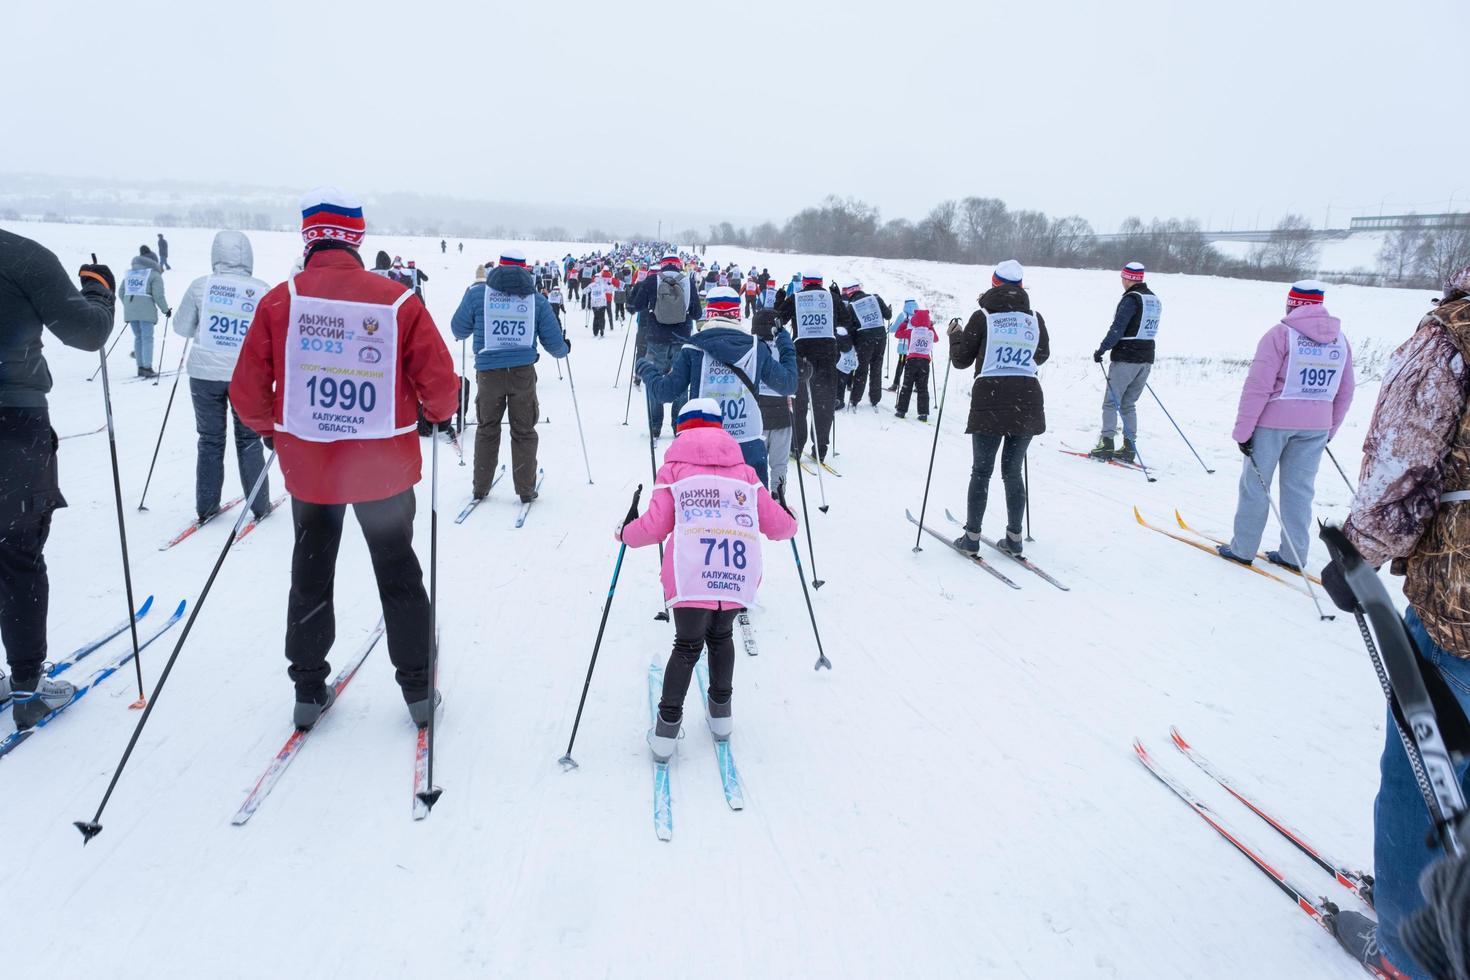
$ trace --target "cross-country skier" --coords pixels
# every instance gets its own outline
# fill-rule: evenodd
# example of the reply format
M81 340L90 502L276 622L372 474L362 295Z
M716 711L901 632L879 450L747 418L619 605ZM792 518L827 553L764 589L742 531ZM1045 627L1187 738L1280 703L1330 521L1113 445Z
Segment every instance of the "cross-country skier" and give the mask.
M887 329L892 310L881 296L864 292L861 280L852 280L843 290L844 297L852 309L857 325L855 340L858 363L852 379L850 405L855 408L860 404L866 387L870 404L876 407L881 400L882 382L882 367L887 339Z
M774 351L758 338L741 329L740 298L732 288L716 286L710 291L705 308L707 326L685 344L666 374L646 357L635 367L651 400L662 403L685 397L714 399L721 409L726 431L739 443L746 460L764 485L767 481L767 454L764 425L758 396L762 386L779 397L795 394L797 381L796 352L789 336L782 330L774 338Z
M1233 436L1244 456L1233 535L1230 544L1216 547L1222 557L1250 566L1257 553L1270 509L1267 487L1279 465L1280 509L1283 525L1279 549L1266 553L1267 561L1297 572L1294 554L1304 561L1308 553L1316 473L1328 442L1337 432L1350 407L1355 386L1351 350L1338 318L1330 315L1324 305L1325 285L1311 279L1293 284L1287 296L1286 315L1261 338L1242 390Z
M1103 394L1101 435L1098 444L1089 455L1104 460L1113 458L1132 463L1136 457L1137 414L1136 405L1146 386L1155 357L1155 341L1161 320L1161 303L1145 283L1145 267L1139 262L1129 262L1120 271L1123 292L1108 333L1093 355L1094 362L1101 363L1104 355L1111 351L1107 388ZM1114 439L1118 426L1120 406L1124 439L1123 449L1116 451Z
M121 285L120 296L122 303L123 318L134 334L134 354L138 377L156 377L157 372L152 367L154 329L161 311L168 317L172 312L165 295L161 266L145 244L133 259Z
M1030 439L1046 431L1043 394L1036 370L1049 359L1049 341L1044 318L1033 309L1023 282L1024 271L1020 263L1009 259L995 268L989 290L979 297L979 307L962 330L957 319L949 324L951 364L962 369L978 364L966 432L971 435L973 461L968 493L965 532L953 543L962 550L977 554L996 453L1000 452L1007 513L1006 536L998 542L1002 549L1018 556L1022 551L1022 530L1027 490L1021 473Z
M1386 370L1364 446L1359 489L1342 530L1371 567L1389 564L1392 574L1405 576L1403 590L1409 606L1404 618L1432 695L1452 699L1463 713L1470 713L1470 508L1470 403L1470 269L1467 265L1447 281L1441 303L1422 317L1414 334L1394 352ZM1424 845L1434 828L1391 715L1380 762L1381 781L1374 809L1374 906L1379 924L1375 935L1338 937L1366 961L1380 966L1380 956L1413 980L1429 977L1408 955L1401 931L1423 903L1418 881L1435 853ZM1335 561L1323 569L1323 585L1340 609L1352 613L1357 603ZM1457 916L1463 955L1470 904L1463 904ZM1470 901L1464 884L1470 877L1462 867L1461 902ZM1458 775L1468 793L1470 780L1463 766Z
M258 306L270 288L264 281L253 277L253 250L247 237L239 231L223 230L217 233L211 246L212 275L202 276L190 284L181 302L174 330L182 336L195 338L188 357L187 368L198 437L196 471L196 514L201 523L219 510L224 476L224 457L227 420L233 416L234 441L241 484L248 495L265 463L260 436L229 408L229 385L240 351ZM252 504L257 520L269 513L269 483L265 483Z
M677 253L671 250L661 258L658 273L645 281L639 302L634 303L635 310L646 311L646 352L643 359L650 362L663 374L669 371L682 348L692 335L695 320L703 318L703 310L692 272L686 272ZM665 413L662 402L650 398L648 406L650 433L654 439L661 434ZM672 409L676 416L685 400L683 394L673 398Z
M69 347L98 352L106 343L113 324L116 282L107 265L82 265L78 291L54 254L33 241L0 229L0 397L0 576L0 631L10 675L0 674L0 697L14 696L12 713L17 729L30 728L48 713L69 703L77 694L72 684L45 677L49 580L44 554L54 510L68 506L60 491L57 458L58 440L50 422L47 400L52 378L42 348L43 328Z
M762 536L774 541L788 540L797 533L797 521L767 491L743 457L740 446L722 427L723 412L713 399L701 398L687 402L675 420L677 435L667 451L646 513L614 534L629 547L645 547L666 540L661 576L666 599L672 608L676 637L665 672L657 722L647 739L655 759L666 762L674 753L691 676L702 650L707 649L710 681L707 719L715 739L731 737L734 662L733 627L737 614L755 601L762 573Z
M484 283L470 286L452 318L451 327L455 338L473 337L477 383L476 405L479 424L476 430L472 494L477 500L487 496L498 461L502 418L509 412L513 485L522 503L536 499L537 449L540 441L535 427L539 416L535 362L539 359L538 343L556 358L566 358L571 346L547 297L535 293L524 253L516 249L506 249Z
M768 466L768 484L778 496L783 494L791 454L792 438L792 396L778 393L776 389L763 382L758 382L756 401L760 409ZM755 310L752 319L752 334L760 339L778 360L782 349L795 350L790 337L780 325L774 309L762 307ZM797 366L797 386L801 384L799 359L794 359Z
M588 288L593 319L592 328L593 336L601 338L604 334L608 324L613 291L610 278L599 275L593 280Z
M806 443L806 416L810 399L816 430L816 457L821 462L825 462L836 404L838 345L836 330L838 326L853 330L857 324L850 309L843 303L834 303L831 293L824 287L822 273L810 270L799 277L800 290L786 295L777 310L781 324L792 324L797 354L811 365L811 380L808 387L799 388L796 394L793 439L793 450L799 455Z
M332 701L327 656L335 635L333 592L336 561L347 505L352 504L367 543L385 617L389 654L412 721L425 727L438 697L431 697L429 600L412 542L416 486L423 470L415 422L419 405L434 424L451 418L459 402L459 384L448 349L428 311L408 287L367 273L358 254L366 229L360 200L336 187L320 187L301 198L302 232L306 245L305 270L267 293L247 334L231 384L231 401L246 424L275 444L286 487L293 499L294 541L285 645L296 690L295 725L309 730Z
M157 234L157 248L158 261L162 270L167 271L172 270L168 260L169 248L168 242L161 232Z
M895 368L891 383L887 390L891 392L897 392L902 381L907 350L906 341L899 339L897 343ZM917 301L913 299L906 299L901 314L889 325L889 332L897 336L898 332L907 322L917 308Z
M914 309L904 320L897 334L899 340L906 345L909 359L905 373L903 386L897 400L895 417L904 418L908 410L911 395L917 388L918 404L918 421L927 422L928 418L930 395L930 379L933 351L939 337L932 324L930 311L926 309Z

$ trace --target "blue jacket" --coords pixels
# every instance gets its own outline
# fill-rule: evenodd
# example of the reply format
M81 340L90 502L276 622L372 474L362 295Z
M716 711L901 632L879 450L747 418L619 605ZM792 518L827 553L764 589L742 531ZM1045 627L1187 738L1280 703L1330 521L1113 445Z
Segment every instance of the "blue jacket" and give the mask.
M726 327L711 327L690 338L673 362L668 374L645 380L649 397L659 403L668 403L680 398L687 390L689 399L702 397L698 389L703 372L703 359L706 352L727 364L736 363L748 353L754 337L742 330ZM770 349L763 341L757 345L757 368L752 379L757 385L764 384L781 396L795 395L797 388L797 360L794 345L789 334L777 330L774 341L778 350L779 360L772 356Z
M688 342L693 332L694 321L703 317L703 308L699 298L698 287L690 274L690 300L687 318L683 325L669 325L661 323L652 315L656 296L657 273L655 272L634 286L627 299L627 309L641 314L648 313L646 320L639 320L646 323L645 338L648 344L666 344Z
M511 266L499 266L489 272L486 283L475 283L467 289L451 321L451 329L455 338L462 339L473 336L476 371L512 368L535 363L539 358L536 341L556 358L564 358L571 349L564 339L561 325L545 296L535 293L530 270ZM487 286L502 292L517 295L535 294L535 338L529 348L513 351L484 351L484 314L485 292Z

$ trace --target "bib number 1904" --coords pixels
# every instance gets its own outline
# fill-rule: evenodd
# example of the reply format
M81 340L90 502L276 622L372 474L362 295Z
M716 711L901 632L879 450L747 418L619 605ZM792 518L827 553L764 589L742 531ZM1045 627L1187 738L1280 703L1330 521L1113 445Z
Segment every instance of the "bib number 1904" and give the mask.
M377 396L375 386L370 382L356 382L350 379L337 380L331 377L313 375L306 383L310 405L315 408L331 409L336 408L348 412L358 409L365 413L372 413L376 406Z

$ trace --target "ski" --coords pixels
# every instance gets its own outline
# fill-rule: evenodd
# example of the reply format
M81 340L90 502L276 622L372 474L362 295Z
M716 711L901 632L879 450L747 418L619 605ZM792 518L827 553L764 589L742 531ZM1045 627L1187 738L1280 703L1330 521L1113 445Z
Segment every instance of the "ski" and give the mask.
M462 524L468 518L475 508L487 498L489 494L505 475L506 465L502 463L493 478L485 499L472 496L455 519L454 524Z
M1305 841L1300 834L1271 815L1234 786L1232 782L1187 742L1177 727L1170 727L1171 740L1179 751L1238 801L1259 817L1306 855L1316 864L1335 878L1339 884L1356 895L1371 907L1373 877L1363 872L1350 870L1342 863L1328 856Z
M1229 542L1209 534L1200 531L1187 524L1177 508L1174 513L1177 524L1181 529L1217 544L1228 546ZM1322 582L1320 578L1309 573L1307 577L1316 585L1321 586ZM1256 558L1270 562L1264 553L1258 551ZM1283 571L1290 572L1290 570L1283 567Z
M428 791L428 755L429 747L427 726L420 728L416 726L416 745L415 752L412 815L414 820L422 820L428 816L431 808L420 798L419 794Z
M757 643L748 610L741 610L737 616L737 623L741 632L744 651L750 656L757 656L759 652Z
M77 663L105 645L128 629L131 624L140 620L150 612L154 597L149 595L130 620L125 620L113 627L107 632L84 644L58 661L54 662L46 672L47 677L55 677L65 672ZM0 710L9 705L11 699L8 694L0 700Z
M831 465L824 461L820 463L821 468L835 477L841 478L842 474L834 469Z
M59 441L77 438L100 433L106 430L105 422L103 425L91 430L70 434L58 437Z
M72 700L48 713L36 722L32 728L13 731L0 741L0 758L9 753L78 702L100 683L133 660L134 652L129 648L116 659L97 671L84 683L77 686L75 695ZM138 652L146 648L182 619L187 601L182 599L171 617L153 633L139 643Z
M534 497L531 501L525 501L521 503L515 523L515 528L522 528L528 515L529 510L534 501ZM544 480L544 469L539 469L534 489L538 495L541 486Z
M294 729L280 750L260 777L233 818L232 824L238 826L247 822L253 815L295 757L313 729L307 730ZM385 631L384 622L381 617L376 626L356 652L350 662L344 666L332 683L334 693L339 698Z
M815 477L817 476L817 471L815 467L808 465L805 455L796 461L805 474Z
M926 525L921 524L907 509L905 513L910 522L943 543L953 551L986 571L1013 589L1018 589L1022 588L996 568L977 555L973 555L956 547L952 541L946 538L938 531Z
M996 542L982 535L980 540L990 547L1003 555L1007 556L1045 581L1063 591L1070 591L1069 587L1061 583L1024 556L1012 554L1001 549ZM963 522L957 519L947 508L945 514L948 520L953 524L963 529Z
M724 793L729 808L737 811L743 809L743 786L736 768L729 741L712 737ZM702 656L696 665L697 681L700 687L701 698L707 715L708 709L708 672L706 659Z
M127 384L147 382L156 382L161 379L177 376L180 372L177 370L167 370L150 375L146 377L136 376L129 378L124 378L116 382L118 384Z
M242 527L236 538L237 544L252 532L262 522L270 517L287 499L290 494L283 494L270 503L270 507L264 516L257 518L253 518Z
M462 445L456 434L452 430L445 433L449 445L462 463L464 456Z
M1200 542L1175 533L1147 522L1141 514L1139 508L1135 505L1134 512L1137 522L1144 527L1199 550L1219 560L1265 577L1289 588L1297 590L1293 584L1269 572L1251 565L1243 565L1225 558L1217 553L1214 549Z
M656 835L661 841L672 840L673 828L669 763L653 760L653 816ZM663 667L654 662L648 669L648 693L651 721L651 727L657 724L659 701L662 693L663 679Z
M219 516L231 510L243 502L244 497L237 497L223 504L207 517L202 520L197 519L184 528L181 532L160 547L159 551L166 551L186 540L203 527Z
M1093 456L1089 453L1069 448L1058 450L1064 454L1100 463L1104 463L1131 470L1142 472L1148 472L1139 464L1111 458L1101 458Z

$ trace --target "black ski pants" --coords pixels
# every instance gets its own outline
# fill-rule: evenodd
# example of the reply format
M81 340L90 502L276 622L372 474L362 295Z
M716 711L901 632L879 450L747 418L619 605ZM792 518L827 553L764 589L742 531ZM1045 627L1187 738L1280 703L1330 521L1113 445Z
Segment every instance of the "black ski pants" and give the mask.
M601 337L604 333L606 329L608 318L607 314L609 312L607 307L595 307L592 309L593 317L592 330L594 336Z
M406 702L411 703L429 696L430 608L421 568L411 542L416 502L412 488L389 498L352 504L369 549L385 621L389 656ZM330 676L327 655L335 639L334 588L335 570L347 505L311 503L292 498L295 535L285 644L290 676L295 685L299 701L316 699Z
M972 433L973 466L968 491L966 530L977 533L982 530L982 522L988 499L988 487L994 471L996 454L1000 451L1001 467L1007 513L1007 531L1017 534L1021 533L1027 493L1023 475L1023 466L1031 437L1027 435L993 435L982 433ZM917 362L910 362L909 371L913 370Z
M856 348L859 362L853 376L850 403L855 407L860 404L866 387L870 404L877 405L881 401L883 360L887 337L886 331L875 329L861 330L857 335Z
M662 718L672 723L680 720L693 671L702 651L707 648L710 683L708 695L721 702L728 701L732 692L734 661L733 629L739 608L715 610L696 608L674 608L672 612L676 634L672 652L664 672L664 685L659 707Z
M39 677L47 652L47 621L49 602L49 581L44 554L53 509L66 506L59 489L57 459L58 442L45 409L0 408L0 549L0 637L12 675L19 687L28 687Z
M931 366L930 360L925 358L911 358L906 362L902 386L898 396L896 410L901 413L907 413L913 391L917 388L918 414L923 417L929 415L930 392L929 381Z
M816 447L819 460L825 460L828 449L837 400L838 382L836 364L824 364L801 359L798 366L804 365L807 375L804 383L799 383L793 406L793 451L800 454L805 448L809 431L807 418L809 401L812 405Z

